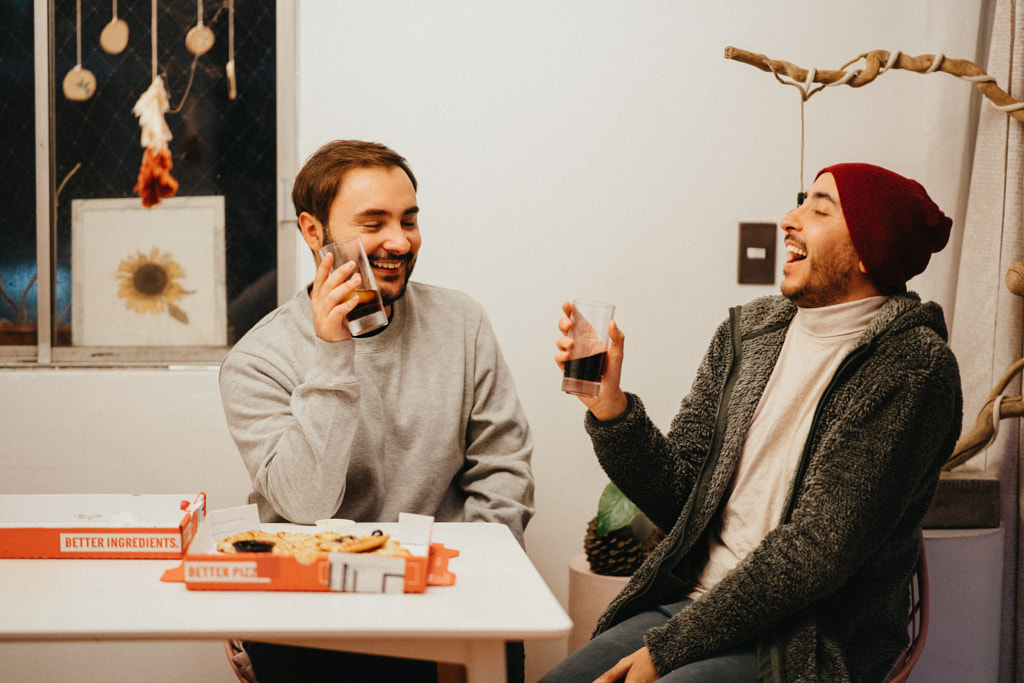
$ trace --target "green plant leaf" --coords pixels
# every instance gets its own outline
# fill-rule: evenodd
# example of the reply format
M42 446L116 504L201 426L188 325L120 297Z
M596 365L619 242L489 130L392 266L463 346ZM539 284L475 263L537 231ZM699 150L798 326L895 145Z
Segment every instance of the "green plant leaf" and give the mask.
M614 483L609 483L605 488L599 501L595 533L600 537L630 524L639 511L638 507L623 494Z

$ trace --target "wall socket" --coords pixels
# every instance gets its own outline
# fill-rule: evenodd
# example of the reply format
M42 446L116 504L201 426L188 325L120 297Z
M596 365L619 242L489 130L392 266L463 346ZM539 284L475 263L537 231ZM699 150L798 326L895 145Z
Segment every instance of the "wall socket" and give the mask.
M779 231L778 226L774 223L739 223L738 284L775 284L775 253L777 235Z

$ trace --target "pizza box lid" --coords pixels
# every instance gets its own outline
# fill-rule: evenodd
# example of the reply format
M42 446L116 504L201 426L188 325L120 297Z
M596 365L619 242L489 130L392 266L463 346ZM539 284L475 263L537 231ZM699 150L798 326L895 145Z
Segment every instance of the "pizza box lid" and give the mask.
M167 559L182 557L206 511L206 495L200 494L0 494L0 558L103 558Z

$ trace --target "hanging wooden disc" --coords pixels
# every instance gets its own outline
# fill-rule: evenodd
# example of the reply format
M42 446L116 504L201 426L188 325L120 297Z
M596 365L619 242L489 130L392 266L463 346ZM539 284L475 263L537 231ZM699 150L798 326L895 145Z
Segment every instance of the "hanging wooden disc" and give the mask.
M213 32L209 27L202 25L197 25L190 29L187 33L185 41L188 51L197 56L204 54L211 49L214 43L214 36Z
M127 23L123 20L117 17L117 1L113 0L112 19L102 30L100 35L99 42L102 49L110 54L118 54L126 48L128 42L129 32Z
M127 23L122 20L116 20L107 24L101 32L99 41L102 49L110 54L118 54L124 50L127 46L129 35Z
M62 87L64 95L68 100L75 101L83 101L89 99L94 93L96 89L96 79L93 73L87 69L82 68L80 65L77 65L68 72L63 80Z
M63 93L68 100L75 101L83 101L89 99L94 93L96 89L96 78L92 72L82 67L81 62L81 0L76 1L76 28L77 50L77 63L66 75L62 83Z
M201 56L211 49L214 43L215 39L213 31L203 23L203 7L202 0L197 0L197 25L193 27L187 32L185 42L187 50L191 53L197 56Z
M102 48L109 54L118 54L126 48L129 36L127 23L122 20L116 20L107 24L101 32L99 41Z

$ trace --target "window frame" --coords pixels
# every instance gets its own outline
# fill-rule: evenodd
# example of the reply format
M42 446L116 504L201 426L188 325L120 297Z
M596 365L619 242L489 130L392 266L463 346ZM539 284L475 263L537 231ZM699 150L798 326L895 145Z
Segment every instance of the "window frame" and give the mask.
M52 344L53 320L53 265L56 261L56 191L53 119L55 107L50 95L57 92L53 50L54 0L33 0L34 55L36 192L37 338L35 346L0 346L0 367L78 366L143 366L212 365L222 361L231 346L56 346ZM291 214L290 188L297 169L297 139L296 40L298 0L275 0L277 179L277 305L282 304L293 296L296 276L296 218Z

